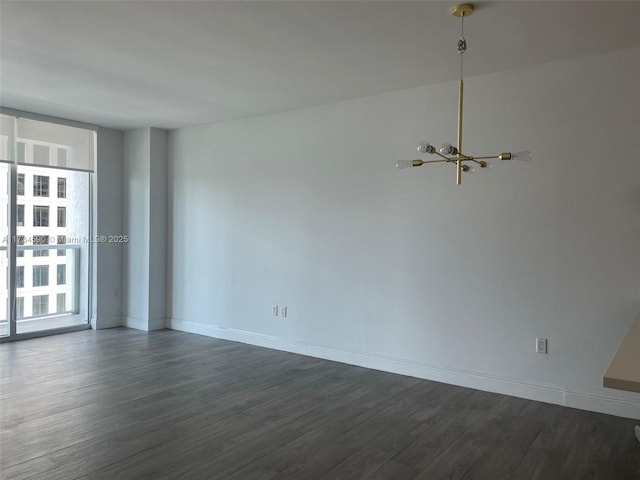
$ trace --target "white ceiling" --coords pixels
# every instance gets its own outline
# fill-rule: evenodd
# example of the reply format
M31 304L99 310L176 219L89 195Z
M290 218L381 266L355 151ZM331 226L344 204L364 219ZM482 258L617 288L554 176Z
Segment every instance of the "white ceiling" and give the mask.
M6 107L62 117L122 129L143 126L171 128L226 120L303 107L455 79L460 71L456 47L461 21L448 13L454 2L358 1L231 1L227 2L151 1L53 1L31 2L0 1L0 103ZM640 1L500 2L476 2L477 12L464 23L469 49L465 57L465 77L632 47L640 45Z

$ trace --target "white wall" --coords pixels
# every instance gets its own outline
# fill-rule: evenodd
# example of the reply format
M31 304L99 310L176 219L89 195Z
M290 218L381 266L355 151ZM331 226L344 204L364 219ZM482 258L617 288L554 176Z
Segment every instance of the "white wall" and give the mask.
M156 128L143 128L125 132L124 151L124 191L125 231L129 240L125 247L124 260L124 315L123 322L126 326L146 330L160 329L165 327L166 319L166 265L167 185L167 132Z
M392 167L396 158L416 158L415 145L421 138L432 142L455 141L457 81L274 115L173 131L169 138L169 315L175 328L557 403L640 418L639 395L602 389L602 375L640 306L640 109L636 85L640 84L640 48L621 52L466 79L464 150L477 155L531 149L535 156L533 162L497 162L491 169L463 177L463 186L455 186L455 170L446 164L398 172ZM549 355L534 354L535 336L549 337ZM271 304L288 305L288 318L271 317Z
M124 132L124 228L129 240L124 249L123 284L123 307L124 323L133 326L144 323L148 320L149 302L149 283L148 279L149 265L149 224L150 186L149 182L150 168L150 128L142 128Z
M93 235L122 235L123 228L123 132L101 128L97 132L97 156L95 181L93 190L95 209ZM93 305L92 324L94 328L106 328L120 325L122 314L122 265L123 245L115 243L95 243L95 254L93 260Z
M150 153L151 157L150 180L150 195L149 270L149 316L151 324L164 326L166 319L166 268L167 258L166 254L167 232L167 173L168 153L167 149L168 131L152 128L150 132Z

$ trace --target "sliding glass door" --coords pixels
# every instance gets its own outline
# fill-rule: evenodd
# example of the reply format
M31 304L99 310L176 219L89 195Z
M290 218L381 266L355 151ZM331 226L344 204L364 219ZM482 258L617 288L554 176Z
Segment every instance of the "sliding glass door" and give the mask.
M0 224L3 242L0 246L0 268L4 267L0 292L6 306L0 313L0 335L10 339L31 336L43 332L53 333L87 327L89 322L90 300L91 219L91 176L95 154L95 131L2 115L0 179L0 199L6 212Z

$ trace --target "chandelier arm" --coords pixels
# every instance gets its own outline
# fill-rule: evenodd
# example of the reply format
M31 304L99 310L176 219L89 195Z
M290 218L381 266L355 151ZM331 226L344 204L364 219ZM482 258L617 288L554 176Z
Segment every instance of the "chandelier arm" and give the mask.
M433 152L433 153L443 158L445 160L443 161L452 162L457 161L457 159L448 157L440 153L437 150Z
M425 164L430 163L435 163L450 162L450 160L448 159L443 159L441 160L435 160L421 161Z

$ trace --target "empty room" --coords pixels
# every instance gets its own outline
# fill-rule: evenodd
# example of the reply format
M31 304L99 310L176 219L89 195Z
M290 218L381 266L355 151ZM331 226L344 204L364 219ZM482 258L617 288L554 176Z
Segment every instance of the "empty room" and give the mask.
M132 479L317 480L561 479L640 480L640 27L640 1L262 1L4 1L0 2L0 238L0 479L5 480L127 480Z

